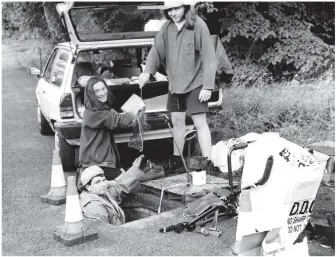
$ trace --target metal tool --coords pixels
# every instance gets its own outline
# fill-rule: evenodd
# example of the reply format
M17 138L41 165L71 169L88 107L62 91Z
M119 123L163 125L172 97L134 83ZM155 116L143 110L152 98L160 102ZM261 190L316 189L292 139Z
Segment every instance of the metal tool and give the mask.
M162 213L161 212L161 208L163 199L164 192L166 189L176 187L185 185L185 183L181 183L183 184L179 184L168 186L169 187L164 187L161 191L160 201L158 209L158 214Z
M181 233L184 229L187 224L187 222L182 222L180 223L166 227L162 228L159 229L159 232L164 233L172 231L175 231L177 233Z
M196 226L195 231L196 232L200 233L207 236L220 237L222 235L222 231L221 231L217 229L218 230L214 230L211 228L203 228L199 226Z
M217 209L214 214L213 223L212 224L212 228L216 228L217 226L218 219L219 209Z
M161 116L164 117L165 121L168 125L170 131L172 135L172 137L178 151L183 163L184 167L186 170L188 174L188 178L187 187L191 186L190 185L189 176L189 170L186 164L182 154L178 146L173 134L170 123L170 119L167 115L163 114L159 116Z
M208 228L201 228L200 226L196 226L195 231L208 236L208 235L216 237L220 237L222 235L222 231L218 229L217 224L218 223L219 209L217 209L214 214L212 221L213 219L212 227Z
M184 139L187 143L188 141L188 156L187 163L188 161L187 178L187 183L190 184L190 175L189 171L190 165L190 154L191 148L190 150L191 146L191 139L195 138L197 134L197 131L195 130L190 130L192 131L188 131L184 136Z

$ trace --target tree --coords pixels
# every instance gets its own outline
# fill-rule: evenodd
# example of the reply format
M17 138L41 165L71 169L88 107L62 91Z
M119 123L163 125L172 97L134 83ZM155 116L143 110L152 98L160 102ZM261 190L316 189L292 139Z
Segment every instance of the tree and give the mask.
M57 12L56 11L56 3L50 2L44 2L43 5L44 16L47 23L48 30L50 33L50 37L53 39L54 43L59 42L65 39L66 37L66 32L64 27Z
M217 19L221 24L219 33L230 57L236 67L234 82L241 84L253 85L259 77L267 77L271 74L273 79L293 79L294 76L304 78L310 78L318 76L322 72L334 66L334 46L326 44L334 41L331 27L334 27L334 15L332 11L328 11L328 16L325 15L327 11L321 13L321 10L328 9L334 9L333 4L322 3L314 3L257 2L253 3L213 3L218 10ZM315 26L308 21L313 21L320 27L314 30ZM326 43L318 35L323 35L326 40ZM319 18L318 14L324 16Z
M313 78L334 66L335 56L334 48L335 40L335 7L333 2L220 2L198 2L195 6L195 10L208 25L211 34L219 34L234 68L234 77L233 82L240 85L256 85L260 81L288 79ZM24 36L42 37L55 43L65 40L64 28L55 10L56 2L3 2L3 29L9 31L19 30ZM112 32L118 27L126 26L131 30L145 21L152 18L153 14L149 11L141 13L122 13L117 9L98 16L93 16L86 17L84 10L77 13L83 18L76 28L88 31ZM129 16L133 17L135 22L130 22Z
M18 30L20 33L21 37L43 37L47 39L50 39L56 43L65 38L65 33L62 25L55 8L57 3L53 2L2 2L3 15L3 19L7 28L2 29L9 29L13 31Z

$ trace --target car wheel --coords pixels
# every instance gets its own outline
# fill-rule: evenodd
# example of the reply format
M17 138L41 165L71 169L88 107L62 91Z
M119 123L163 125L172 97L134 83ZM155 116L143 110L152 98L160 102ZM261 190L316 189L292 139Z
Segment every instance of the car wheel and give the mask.
M37 109L37 117L39 126L40 134L45 135L53 135L54 133L54 132L50 126L48 122L42 113L39 107Z
M64 172L65 171L72 171L76 169L75 162L75 147L67 143L67 142L63 137L59 136L58 135L59 151L61 160Z

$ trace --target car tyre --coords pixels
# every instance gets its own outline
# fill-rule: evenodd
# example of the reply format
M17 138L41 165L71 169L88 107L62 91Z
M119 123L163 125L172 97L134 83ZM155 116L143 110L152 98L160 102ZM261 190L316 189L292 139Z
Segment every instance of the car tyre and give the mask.
M54 133L54 132L50 126L48 122L42 113L39 107L38 106L37 112L40 134L43 135L53 135Z
M75 161L75 147L67 143L67 142L63 137L59 136L58 135L59 151L59 152L63 168L64 171L72 171L76 169Z

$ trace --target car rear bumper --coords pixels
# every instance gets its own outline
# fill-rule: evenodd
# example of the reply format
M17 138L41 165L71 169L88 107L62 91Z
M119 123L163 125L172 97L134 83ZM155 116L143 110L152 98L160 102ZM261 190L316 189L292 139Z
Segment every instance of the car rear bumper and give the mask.
M58 135L66 139L76 139L80 138L82 123L74 121L72 122L55 122L54 125L56 132L57 130Z
M157 140L162 139L169 138L173 137L168 127L165 129L152 130L144 132L143 139L144 141L153 140ZM115 134L115 140L117 144L120 143L128 143L132 135L132 133L123 133L121 134ZM71 145L80 147L80 140L79 138L77 139L67 139L66 141ZM194 126L193 125L190 125L186 126L186 132L192 130Z
M144 140L151 140L167 138L172 137L172 136L164 117L159 114L155 113L147 113L146 116L146 121L151 127L150 131L145 131L143 136ZM74 122L56 122L54 125L58 135L66 139L67 142L71 145L79 145L79 141L81 132L82 123L73 121ZM114 130L115 140L118 143L128 142L130 138L133 133L131 128L119 128ZM187 129L189 130L193 127L193 123L191 117L187 115L186 120Z

